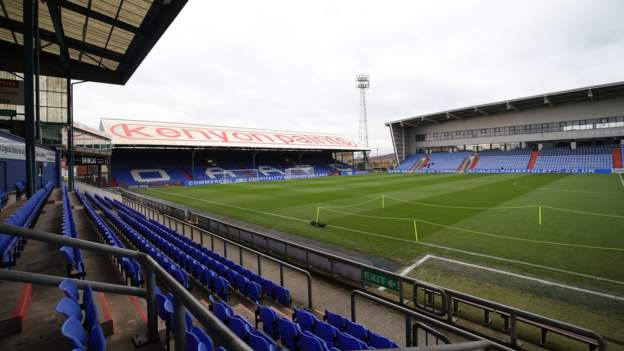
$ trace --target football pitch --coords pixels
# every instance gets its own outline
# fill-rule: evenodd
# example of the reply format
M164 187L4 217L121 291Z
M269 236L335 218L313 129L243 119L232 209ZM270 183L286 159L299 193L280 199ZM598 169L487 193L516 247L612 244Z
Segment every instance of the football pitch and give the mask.
M202 210L338 246L399 261L406 266L426 254L438 255L476 264L621 295L624 288L624 179L618 174L600 175L478 175L456 174L423 175L411 174L371 174L356 176L319 178L300 180L144 189L143 193ZM311 226L310 221L324 223L323 227Z

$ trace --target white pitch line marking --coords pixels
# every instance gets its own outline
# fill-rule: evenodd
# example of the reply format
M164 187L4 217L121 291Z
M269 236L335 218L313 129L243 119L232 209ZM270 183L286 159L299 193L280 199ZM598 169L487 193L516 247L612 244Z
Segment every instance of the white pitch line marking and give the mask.
M480 257L533 267L537 268L596 280L603 281L620 285L624 285L624 281L620 281L567 270L541 265L523 261L505 258L479 253L426 242L420 241L416 242L412 240L408 240L397 237L373 233L345 227L333 225L326 226L344 230L387 239L425 246L452 251L474 256ZM193 200L206 202L215 204L263 214L303 222L308 222L307 220L278 214L251 209L193 197L150 189L152 191Z
M624 178L622 177L622 173L618 173L619 178L622 185L624 188Z
M432 257L432 255L427 254L411 265L402 270L399 274L400 276L404 276L406 275L417 267L421 265L426 261ZM383 291L387 289L384 287L379 287L378 290Z
M611 299L620 301L624 301L624 297L615 295L608 294L592 290L577 287L569 285L532 277L520 274L492 268L475 264L460 261L433 255L427 255L431 258L449 262L469 267L476 268L492 272L506 275L536 282L546 285L554 286L575 291L589 294Z

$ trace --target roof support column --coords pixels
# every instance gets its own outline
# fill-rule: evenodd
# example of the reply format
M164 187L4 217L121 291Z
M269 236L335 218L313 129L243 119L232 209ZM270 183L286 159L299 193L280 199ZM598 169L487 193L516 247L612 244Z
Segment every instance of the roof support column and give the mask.
M24 109L25 117L25 147L26 187L26 193L29 198L36 192L35 178L35 132L33 84L34 63L33 58L34 14L34 0L27 0L23 2L23 15L24 71Z
M34 25L35 29L34 36L34 45L35 49L34 58L35 84L35 121L36 119L35 128L35 138L38 143L42 143L42 138L40 116L40 44L38 19L39 7L39 0L34 0Z
M74 191L74 145L73 120L73 86L71 82L71 78L66 78L67 90L67 156L68 178L68 191Z
M195 161L196 151L193 147L193 149L191 149L191 180L195 180Z

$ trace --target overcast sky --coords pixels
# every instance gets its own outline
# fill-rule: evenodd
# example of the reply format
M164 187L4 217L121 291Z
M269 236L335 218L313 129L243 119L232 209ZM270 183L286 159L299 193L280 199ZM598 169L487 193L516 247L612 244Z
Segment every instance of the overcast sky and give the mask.
M359 95L355 87L355 74L370 74L371 88L368 92L369 136L373 154L392 152L392 144L384 122L413 115L584 86L624 80L624 0L446 1L374 1L318 0L312 1L274 0L222 1L189 0L187 5L126 85L84 84L75 86L75 119L98 128L100 117L124 118L337 133L357 139Z

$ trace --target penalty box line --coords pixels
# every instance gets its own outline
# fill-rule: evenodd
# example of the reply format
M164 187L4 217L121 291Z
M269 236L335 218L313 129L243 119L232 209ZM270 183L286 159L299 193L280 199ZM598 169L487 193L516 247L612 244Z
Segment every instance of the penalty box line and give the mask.
M427 261L433 259L444 261L451 263L496 273L531 281L546 285L553 286L570 290L602 297L610 299L624 302L624 297L605 293L597 291L551 281L520 274L476 264L461 261L434 255L426 255L415 263L401 271L400 275L404 276Z
M360 233L372 236L380 237L392 240L415 244L440 249L447 250L464 254L491 259L516 264L523 265L545 270L572 275L585 278L607 282L624 286L624 282L616 280L566 270L537 264L511 259L504 258L475 252L419 241L415 241L379 234L332 225L327 226L348 231ZM251 209L203 199L151 189L150 191L156 192L193 200L211 203L224 206L248 211L307 223L310 221L304 219Z

